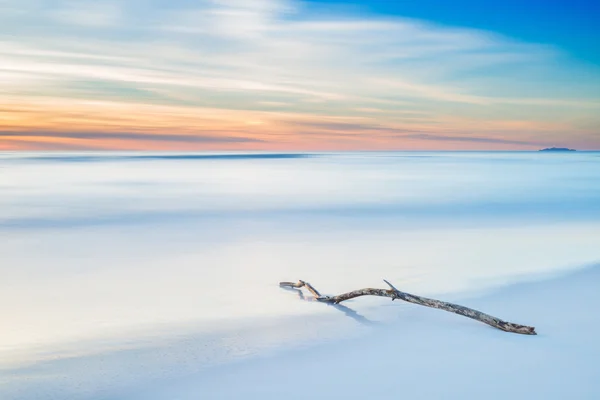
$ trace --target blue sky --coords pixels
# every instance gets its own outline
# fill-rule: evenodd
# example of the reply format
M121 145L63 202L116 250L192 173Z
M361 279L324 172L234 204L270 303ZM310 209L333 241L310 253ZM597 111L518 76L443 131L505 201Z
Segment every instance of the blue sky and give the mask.
M457 1L221 0L0 0L0 150L66 150L70 149L139 150L513 150L557 146L590 149L600 149L600 56L596 45L600 30L594 24L600 5L590 1Z
M451 1L431 0L312 0L314 3L327 6L350 7L366 12L428 20L442 24L468 27L497 32L523 41L544 43L559 46L574 57L600 65L600 2L596 0L508 0L496 1L474 0L455 0Z

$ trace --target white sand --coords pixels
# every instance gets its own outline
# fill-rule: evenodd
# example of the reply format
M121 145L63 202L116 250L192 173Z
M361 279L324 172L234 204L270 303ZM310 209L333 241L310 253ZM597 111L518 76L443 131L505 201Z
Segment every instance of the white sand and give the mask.
M504 333L473 321L444 312L408 305L410 311L396 324L367 337L305 350L291 351L272 358L246 362L235 366L226 366L200 375L162 391L144 395L148 399L190 399L283 398L287 399L324 398L354 398L471 399L600 399L600 290L600 267L593 267L565 276L544 281L513 285L481 298L468 300L468 304L507 319L535 325L539 336L524 336Z
M11 378L0 393L2 399L180 399L312 399L407 397L414 399L600 399L600 313L600 265L550 279L512 285L482 297L460 300L465 304L509 320L536 326L539 336L526 336L504 333L472 320L437 310L396 302L386 311L400 313L401 317L397 322L377 328L359 337L340 339L301 348L280 349L267 355L251 357L243 361L226 363L191 372L179 363L171 365L179 372L158 374L156 379L127 380L122 377L136 372L122 368L144 357L142 353L124 350L115 357L86 357L54 361L28 368L3 371ZM305 320L311 330L319 330L319 320ZM188 346L189 353L178 355L192 364L193 350ZM91 385L104 379L106 386ZM358 299L347 303L350 308L358 303ZM382 308L390 303L382 299Z
M600 399L600 290L600 266L545 281L514 285L478 299L469 299L468 304L509 320L536 325L539 336L524 336L504 333L479 323L444 312L408 305L411 310L396 324L367 337L305 350L291 351L275 357L219 368L163 391L147 395L148 399L175 398L179 399L208 398L214 399L265 398L303 399L308 398L361 398L462 399L470 398L505 399Z

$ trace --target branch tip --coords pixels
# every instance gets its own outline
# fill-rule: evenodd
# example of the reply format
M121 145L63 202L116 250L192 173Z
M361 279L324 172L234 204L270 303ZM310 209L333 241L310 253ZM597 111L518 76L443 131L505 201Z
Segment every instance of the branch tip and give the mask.
M384 279L383 281L388 285L391 289L392 290L396 292L399 292L399 290L395 287L388 281Z

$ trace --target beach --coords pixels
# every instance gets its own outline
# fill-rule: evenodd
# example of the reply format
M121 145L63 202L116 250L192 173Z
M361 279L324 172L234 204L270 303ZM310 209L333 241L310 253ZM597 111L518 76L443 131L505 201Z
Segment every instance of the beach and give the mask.
M157 399L168 398L191 399L201 393L210 398L220 399L253 398L286 398L290 399L319 398L358 398L407 396L417 399L505 398L582 399L596 399L600 396L599 373L597 366L600 350L597 339L600 334L600 318L596 310L599 304L600 266L592 266L563 276L509 286L483 297L465 300L466 304L517 321L536 325L538 336L526 336L506 333L455 315L405 304L397 306L401 315L393 324L364 337L283 353L276 356L219 368L175 384L162 392L150 392L139 398Z
M3 400L86 399L120 399L355 398L388 395L428 399L447 398L597 398L598 318L600 268L600 173L598 153L544 154L523 152L225 153L84 153L76 154L40 153L4 153L0 158L0 235L1 271L0 292L0 396ZM367 287L386 288L384 278L403 291L468 306L511 322L535 326L538 336L513 335L454 314L389 299L362 297L334 307L312 300L309 292L280 289L278 282L306 280L327 296Z

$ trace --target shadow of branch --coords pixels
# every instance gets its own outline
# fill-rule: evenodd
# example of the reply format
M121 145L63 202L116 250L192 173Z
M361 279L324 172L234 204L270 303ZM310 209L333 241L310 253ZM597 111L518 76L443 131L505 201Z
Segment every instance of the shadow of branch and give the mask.
M359 314L354 310L346 306L339 304L327 303L323 303L334 308L344 313L348 317L363 325L368 326L373 326L378 324L374 321L370 320L362 315ZM282 289L293 292L296 292L300 300L309 302L318 301L313 297L306 297L300 289L286 287L282 287Z

